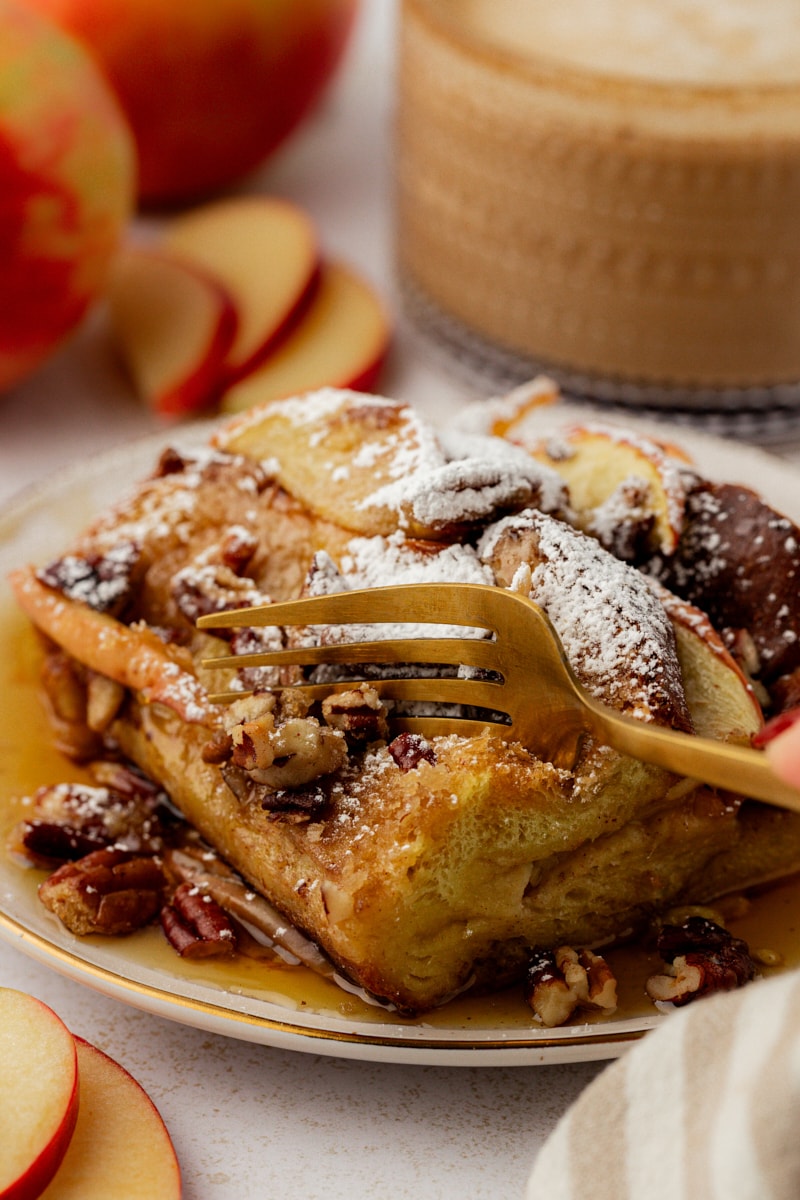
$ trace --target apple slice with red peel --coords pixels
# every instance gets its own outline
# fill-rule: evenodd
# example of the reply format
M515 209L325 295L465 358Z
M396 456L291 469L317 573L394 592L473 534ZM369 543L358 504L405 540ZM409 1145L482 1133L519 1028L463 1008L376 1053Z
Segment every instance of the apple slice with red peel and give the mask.
M282 199L255 196L230 199L205 205L172 220L164 236L167 250L216 278L232 299L240 322L226 361L227 378L230 383L249 373L272 351L312 299L318 279L319 249L315 227L309 216L299 207Z
M112 335L139 396L160 415L179 416L210 407L219 397L225 360L237 330L237 315L230 296L214 278L173 256L147 249L129 249L119 253L111 274L108 291Z
M0 1197L4 1200L33 1200L42 1193L61 1165L75 1129L79 1106L78 1067L74 1039L59 1017L46 1005L32 996L12 989L0 988Z
M223 394L221 407L224 412L234 413L246 410L265 401L282 398L328 386L364 391L374 388L389 346L390 324L384 305L373 288L356 273L339 263L326 263L322 266L318 290L305 314L261 366Z
M170 1136L156 1107L137 1081L117 1062L81 1038L75 1037L80 1081L80 1108L76 1128L60 1169L42 1196L43 1200L130 1200L179 1200L181 1193L180 1170Z

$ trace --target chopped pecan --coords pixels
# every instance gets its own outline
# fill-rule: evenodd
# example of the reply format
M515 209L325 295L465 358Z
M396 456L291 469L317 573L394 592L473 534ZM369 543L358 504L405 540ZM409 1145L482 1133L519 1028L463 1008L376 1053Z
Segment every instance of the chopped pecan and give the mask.
M299 789L277 789L256 782L251 775L231 763L224 763L221 767L221 774L227 786L240 802L259 806L265 811L285 819L293 819L305 821L317 819L323 814L329 803L329 797L325 790L318 785Z
M280 630L268 627L245 627L228 631L227 637L232 653L239 655L254 654L283 649L284 645L283 636ZM261 665L237 667L236 674L243 690L262 691L280 685L285 671L290 670L296 673L300 668L285 668Z
M237 945L236 930L231 920L210 893L192 882L185 882L177 888L170 903L162 908L160 914L161 925L167 939L181 957L196 958L229 955L235 952Z
M778 678L770 689L770 696L773 712L782 714L787 712L800 711L800 666L791 672Z
M545 950L535 950L532 956L528 968L525 987L525 998L539 1020L547 1027L556 1027L567 1022L577 1007L578 1000L556 964L554 951Z
M700 916L692 916L680 925L665 925L658 934L657 949L668 965L664 972L651 976L646 983L647 994L655 1001L668 1002L679 1007L713 992L734 990L755 978L756 965L744 940L735 937L718 924Z
M319 724L316 718L288 713L304 714L307 710L306 701L296 689L287 689L281 696L280 706L272 693L263 693L235 702L230 707L225 723L233 744L231 763L248 773L254 782L276 791L299 788L322 776L333 773L342 766L347 756L347 746L342 733Z
M387 739L388 727L385 708L375 687L364 682L357 687L331 694L322 701L322 715L326 724L344 734L349 747L356 748Z
M120 850L102 849L93 852L74 863L66 863L40 885L39 896L44 906L54 913L71 932L80 935L95 933L113 935L128 933L150 922L160 909L165 882L160 864L152 857L138 857Z
M250 563L258 547L258 538L249 530L240 525L229 527L219 549L221 563L237 575L241 576Z
M220 730L203 746L201 753L202 759L205 763L219 765L228 762L231 758L233 747L233 740L230 734L224 730Z
M171 474L177 474L184 471L188 461L175 447L167 447L162 452L157 464L154 474L154 478L160 478L165 477Z
M277 706L276 697L270 693L263 693L233 702L228 711L225 722L232 748L230 757L232 762L247 772L272 766L275 756L271 740L276 728L275 714Z
M603 503L591 511L587 529L603 546L618 558L634 563L645 557L655 520L651 489L645 480L631 477L622 482Z
M323 776L334 773L341 768L347 757L347 747L343 735L337 731L321 725L315 718L292 718L278 725L270 738L272 761L269 766L260 767L250 772L254 780L276 790L291 789L302 787Z
M400 734L390 742L387 748L389 753L403 773L417 768L422 760L432 764L436 764L436 754L431 744L418 734L406 732Z
M67 555L49 564L37 572L37 578L46 585L60 591L70 599L83 603L95 610L118 616L124 608L131 594L134 573L141 557L141 548L136 542L125 540L112 547L103 554L91 554L85 557L77 555Z
M577 951L567 945L554 950L538 949L533 952L527 972L525 993L527 1001L541 1023L548 1027L556 1027L568 1021L579 1007L598 1010L607 1015L615 1011L617 1004L617 992L616 981L605 959L586 948Z

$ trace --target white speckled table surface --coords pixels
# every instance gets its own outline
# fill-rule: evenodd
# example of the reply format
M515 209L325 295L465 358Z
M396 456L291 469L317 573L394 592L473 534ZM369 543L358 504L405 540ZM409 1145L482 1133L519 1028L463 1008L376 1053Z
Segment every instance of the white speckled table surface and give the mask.
M595 1063L525 1067L445 1067L383 1064L274 1049L188 1027L113 1000L27 957L14 945L0 942L0 983L29 991L54 1007L72 1029L120 1060L151 1094L170 1128L182 1166L186 1200L284 1200L391 1195L398 1198L521 1196L538 1146L570 1103L603 1066ZM320 111L275 162L251 183L252 189L280 193L301 202L316 218L325 250L357 266L392 298L390 127L394 0L365 0L357 35L338 81ZM101 313L37 376L0 400L0 502L63 466L160 429L158 422L135 401L104 343ZM442 419L469 396L468 387L439 362L421 357L411 336L401 325L383 383L386 393L410 400L434 417ZM800 461L796 447L786 445L785 456Z

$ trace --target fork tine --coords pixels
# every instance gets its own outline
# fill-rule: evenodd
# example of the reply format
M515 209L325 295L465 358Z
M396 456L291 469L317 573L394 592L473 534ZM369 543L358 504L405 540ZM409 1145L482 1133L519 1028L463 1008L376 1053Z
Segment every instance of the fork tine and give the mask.
M497 682L443 678L415 677L405 678L376 679L366 681L383 698L401 701L434 702L476 706L503 712L503 684ZM285 687L270 687L270 692L280 692L289 688L299 690L307 700L313 702L339 692L352 690L364 680L350 680L311 684L303 683L289 685ZM222 696L229 698L241 698L251 693L242 691L220 693L209 698L214 702L223 703Z
M431 585L425 584L407 584L354 590L317 597L305 597L295 600L201 616L197 621L197 628L230 628L254 626L325 625L335 624L380 623L396 624L415 622L438 624L445 623L490 628L485 619L487 586L478 584Z
M492 669L496 668L497 652L493 642L479 639L462 639L453 637L441 639L428 638L340 643L324 646L299 647L272 651L228 655L203 660L203 666L211 668L292 665L313 665L333 663L433 663L457 665L461 664Z
M476 736L486 730L495 735L508 738L511 733L511 726L497 722L455 717L418 717L390 715L389 719L393 732L404 732L415 733L427 739L434 737L456 735L467 737Z

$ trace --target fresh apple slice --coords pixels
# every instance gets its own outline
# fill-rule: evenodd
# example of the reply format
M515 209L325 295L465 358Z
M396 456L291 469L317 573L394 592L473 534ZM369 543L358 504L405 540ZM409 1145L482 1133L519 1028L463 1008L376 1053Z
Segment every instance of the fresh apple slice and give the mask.
M315 225L302 209L282 199L255 196L230 199L200 207L175 219L166 230L165 243L168 250L216 278L232 298L240 322L227 358L228 381L232 382L253 370L271 351L298 318L314 294L318 280L319 252Z
M390 325L385 308L372 287L348 268L338 263L326 263L322 266L318 289L309 307L301 319L262 365L225 393L222 400L222 411L230 413L241 412L263 402L329 386L368 391L374 387L388 348Z
M75 1037L80 1083L80 1108L76 1128L60 1169L42 1196L42 1200L134 1200L179 1200L181 1193L181 1176L172 1141L157 1108L139 1084L121 1065L81 1038Z
M226 291L214 278L173 256L149 249L128 249L118 255L109 283L109 303L112 334L139 395L156 411L169 417L187 414L210 406L218 397L222 385L223 365L238 328L235 307Z
M3 987L0 991L0 1197L4 1200L32 1200L42 1193L60 1166L72 1137L78 1115L79 1097L76 1049L72 1035L57 1015L46 1005L31 995Z

